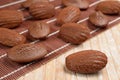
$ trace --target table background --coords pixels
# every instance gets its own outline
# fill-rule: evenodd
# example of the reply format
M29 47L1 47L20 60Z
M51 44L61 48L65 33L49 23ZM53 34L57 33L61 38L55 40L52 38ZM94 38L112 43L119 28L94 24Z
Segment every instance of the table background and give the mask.
M81 45L80 45L77 47L65 53L59 57L51 61L37 69L29 73L24 76L23 76L17 80L120 80L120 24L119 24L117 25L116 25L112 28L106 31L91 39L85 42ZM65 57L70 54L75 52L84 50L88 50L89 49L98 50L103 52L107 55L108 59L108 61L107 65L103 70L96 74L88 75L79 74L68 71L65 67Z

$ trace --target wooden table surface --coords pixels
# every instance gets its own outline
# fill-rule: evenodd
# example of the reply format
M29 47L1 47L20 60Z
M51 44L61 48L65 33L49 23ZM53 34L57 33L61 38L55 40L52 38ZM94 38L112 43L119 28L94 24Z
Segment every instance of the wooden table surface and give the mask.
M51 61L37 69L19 78L18 80L120 80L120 24L118 24L114 27L106 31L91 39L87 41L75 48L65 53L59 57ZM107 55L108 59L108 62L106 67L98 73L96 74L87 75L83 74L79 74L68 71L65 67L65 57L70 54L75 52L84 50L88 50L89 49L98 50L103 52Z

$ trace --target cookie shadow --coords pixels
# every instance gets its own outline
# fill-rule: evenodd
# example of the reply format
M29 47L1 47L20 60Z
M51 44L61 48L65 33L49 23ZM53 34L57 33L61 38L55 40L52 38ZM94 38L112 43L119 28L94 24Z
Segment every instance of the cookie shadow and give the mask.
M64 72L68 74L73 75L73 74L80 77L91 77L100 75L102 72L102 71L97 72L97 73L86 74L80 73L76 73L69 70L68 70L66 66L64 66Z
M63 69L65 73L70 74L70 75L75 74L75 73L69 70L68 70L66 66L64 66Z

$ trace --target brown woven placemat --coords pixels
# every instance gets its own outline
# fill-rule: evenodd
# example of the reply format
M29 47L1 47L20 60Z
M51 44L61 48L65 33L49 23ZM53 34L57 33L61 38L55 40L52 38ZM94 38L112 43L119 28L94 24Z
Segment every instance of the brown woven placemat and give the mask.
M62 54L66 51L76 46L74 45L69 44L71 43L66 43L57 37L59 30L60 27L56 26L56 17L59 12L63 7L61 3L61 0L55 0L50 2L55 5L56 12L56 16L50 19L42 20L50 24L51 26L51 34L49 35L47 40L43 41L37 41L39 40L32 42L28 41L26 42L37 44L44 44L47 48L49 53L44 59L40 60L25 64L19 64L15 62L13 62L7 58L6 54L6 50L10 48L2 45L0 45L0 80L11 80L16 79L21 76L37 68L51 60L57 57ZM90 14L95 11L94 9L96 5L96 4L100 2L99 0L89 0L90 2L90 8L88 10L84 11L82 11L81 18L79 22L80 23L84 25L86 25L90 28L92 37L93 37L102 32L106 30L114 25L119 23L120 21L120 16L108 16L109 20L109 24L107 29L101 29L97 28L93 25L89 23L88 18L89 14ZM31 20L33 20L30 16L30 14L25 9L21 7L21 3L25 1L26 0L0 0L0 10L5 9L15 9L21 11L23 11L24 15L26 19L20 27L13 29L15 30L21 34L26 36L27 32L28 24Z

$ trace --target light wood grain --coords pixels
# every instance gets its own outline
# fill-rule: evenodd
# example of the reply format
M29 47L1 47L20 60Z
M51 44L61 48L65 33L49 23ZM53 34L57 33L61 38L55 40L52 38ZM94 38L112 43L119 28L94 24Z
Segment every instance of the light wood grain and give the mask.
M18 80L120 80L120 24L118 24L114 27L106 31L91 39L82 44L75 48L65 53L59 57L51 61L39 68L19 78ZM103 52L107 55L108 59L108 63L106 67L98 73L97 74L93 74L89 75L81 74L70 72L70 71L66 69L65 64L65 57L75 52L84 50L88 50L89 49L98 50Z
M81 45L80 45L77 47L65 53L59 57L53 60L39 68L29 73L24 76L23 76L17 80L120 80L120 24L116 25L114 25L116 26L106 31L91 39L87 41ZM75 73L71 72L65 68L65 58L66 56L75 52L83 50L87 50L88 49L99 50L103 52L107 55L108 59L108 63L106 67L97 74L88 75Z

